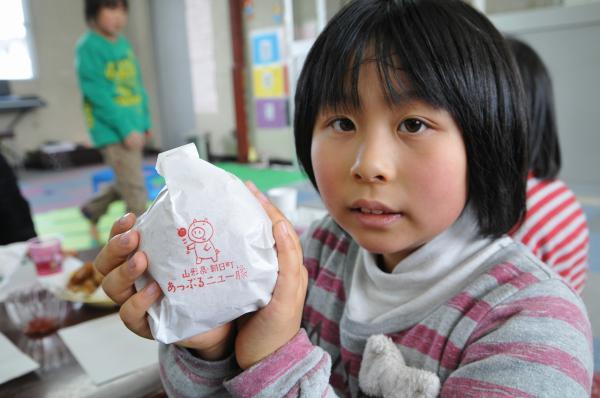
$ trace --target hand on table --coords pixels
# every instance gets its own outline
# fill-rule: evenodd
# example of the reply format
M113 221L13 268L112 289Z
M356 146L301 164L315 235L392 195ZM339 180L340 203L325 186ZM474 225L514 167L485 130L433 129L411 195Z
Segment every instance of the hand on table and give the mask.
M136 252L139 242L139 233L132 229L135 222L135 215L128 213L113 224L108 242L95 259L94 264L97 270L104 275L102 286L107 295L120 306L120 316L125 325L133 332L142 337L153 339L147 319L146 311L163 295L159 286L154 280L147 284L144 288L137 292L134 285L135 280L144 273L148 265L147 258L143 252ZM207 360L215 360L224 358L232 352L233 323L228 323L205 333L197 335L177 343L179 346L195 349L200 357Z

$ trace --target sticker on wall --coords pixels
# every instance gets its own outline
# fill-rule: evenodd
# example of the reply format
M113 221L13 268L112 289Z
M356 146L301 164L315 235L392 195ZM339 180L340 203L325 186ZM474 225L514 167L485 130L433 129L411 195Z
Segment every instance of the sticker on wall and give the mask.
M260 99L256 101L256 119L257 127L262 128L275 128L288 126L288 103L287 99Z
M275 24L281 25L283 21L283 8L281 4L277 4L273 5L272 10L273 14L272 15L272 19Z
M284 57L282 45L283 41L283 32L281 28L271 28L256 30L250 32L250 42L252 54L252 60L253 66L260 66L281 63Z
M257 67L253 69L253 78L254 94L256 98L261 98L282 97L286 95L286 83L285 68L282 66L267 66L263 67Z
M245 16L249 19L253 19L255 14L254 9L254 1L252 0L244 0L243 3L243 12Z

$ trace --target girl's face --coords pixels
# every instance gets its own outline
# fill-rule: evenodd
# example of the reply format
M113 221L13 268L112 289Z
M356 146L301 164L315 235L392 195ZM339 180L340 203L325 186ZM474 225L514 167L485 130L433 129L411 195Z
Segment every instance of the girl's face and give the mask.
M94 26L99 33L109 39L113 40L117 38L127 24L127 10L120 4L115 8L103 7L101 8L94 22Z
M358 244L370 252L382 255L386 269L390 272L399 261L449 227L459 217L467 201L467 164L466 151L461 132L449 113L416 99L408 99L397 105L388 105L382 90L375 63L366 63L361 68L358 87L362 109L343 112L322 110L316 121L312 137L311 158L318 188L325 205L336 222L354 238Z

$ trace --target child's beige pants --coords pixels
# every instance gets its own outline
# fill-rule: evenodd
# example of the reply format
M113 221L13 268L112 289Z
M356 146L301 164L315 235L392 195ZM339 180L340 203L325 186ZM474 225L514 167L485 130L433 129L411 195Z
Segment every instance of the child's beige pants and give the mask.
M100 149L105 162L112 168L115 174L115 183L101 190L99 194L83 205L82 210L92 223L97 223L100 217L106 213L110 204L116 200L123 199L126 205L127 211L135 214L138 216L143 213L146 207L147 195L142 167L142 149L128 149L121 143L108 145Z

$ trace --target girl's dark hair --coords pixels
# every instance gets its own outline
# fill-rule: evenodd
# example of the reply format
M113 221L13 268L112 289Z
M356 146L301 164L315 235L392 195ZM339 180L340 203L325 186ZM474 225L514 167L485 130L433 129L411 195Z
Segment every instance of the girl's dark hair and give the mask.
M84 0L84 12L85 20L88 22L94 21L97 17L99 13L102 8L115 8L121 5L126 10L128 10L128 0Z
M507 41L517 64L523 84L526 101L528 125L527 135L528 141L529 168L535 177L542 179L553 179L557 177L561 167L561 156L555 116L553 89L550 75L542 60L534 50L527 44L514 38L508 38Z
M525 206L526 159L525 116L522 101L522 86L504 39L487 18L461 0L356 0L347 5L331 19L310 50L299 78L295 98L294 135L298 159L315 187L316 183L311 158L311 146L313 129L320 110L360 106L358 91L358 76L365 56L376 63L389 104L399 103L403 94L399 87L410 90L411 94L435 107L447 110L461 129L467 152L469 201L475 208L481 232L486 236L499 236L507 232L523 218Z

